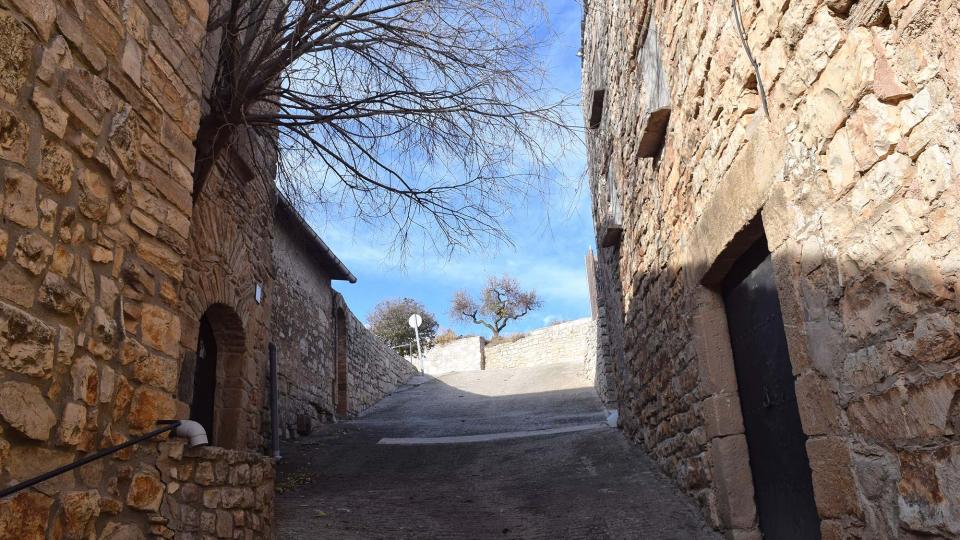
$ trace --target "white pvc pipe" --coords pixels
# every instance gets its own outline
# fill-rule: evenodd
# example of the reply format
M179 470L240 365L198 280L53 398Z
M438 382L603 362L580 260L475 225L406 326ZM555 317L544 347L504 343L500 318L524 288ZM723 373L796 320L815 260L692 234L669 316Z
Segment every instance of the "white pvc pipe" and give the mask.
M190 420L181 420L175 432L176 436L188 439L188 446L192 448L195 447L205 445L209 443L207 435L203 426L198 422Z

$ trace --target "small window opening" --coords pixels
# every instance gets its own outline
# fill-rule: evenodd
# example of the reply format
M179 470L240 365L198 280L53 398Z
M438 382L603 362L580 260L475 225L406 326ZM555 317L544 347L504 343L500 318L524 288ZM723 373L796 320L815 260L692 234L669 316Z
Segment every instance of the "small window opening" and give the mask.
M593 91L589 124L590 129L598 129L601 124L603 112L605 93L605 89L599 89Z

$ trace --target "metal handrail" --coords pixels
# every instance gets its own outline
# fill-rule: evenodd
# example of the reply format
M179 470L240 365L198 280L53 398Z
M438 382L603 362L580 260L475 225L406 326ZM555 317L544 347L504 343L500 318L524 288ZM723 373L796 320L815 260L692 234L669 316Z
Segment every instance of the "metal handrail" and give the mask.
M64 473L124 449L180 427L183 422L179 420L161 420L157 422L163 426L138 437L117 445L103 449L78 460L12 486L0 490L0 499Z

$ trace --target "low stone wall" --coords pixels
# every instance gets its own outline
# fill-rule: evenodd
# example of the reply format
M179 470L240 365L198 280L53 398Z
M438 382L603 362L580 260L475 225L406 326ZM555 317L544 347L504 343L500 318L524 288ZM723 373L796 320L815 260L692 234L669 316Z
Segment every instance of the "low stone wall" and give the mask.
M215 537L220 538L272 538L274 475L272 459L259 454L213 447L186 449L183 440L173 440L160 444L159 477L153 472L138 472L133 475L127 505L159 509L160 516L150 518L152 533L160 537L187 540ZM102 538L141 538L138 536L112 536L105 530Z
M348 413L352 415L359 414L393 391L415 374L417 370L415 366L370 332L359 319L346 309L347 322L348 388Z
M484 343L482 337L474 336L460 339L441 345L434 346L424 354L424 370L426 374L437 375L457 371L467 371L484 369Z
M485 369L496 369L515 368L566 362L582 362L586 378L592 380L595 376L597 332L596 322L591 318L585 318L532 331L525 337L511 343L488 346L484 349Z
M183 439L171 439L163 442L134 447L86 465L0 501L0 538L41 540L45 538L97 538L111 540L135 540L147 537L186 540L214 538L272 539L274 472L271 458L256 453L206 446L188 450ZM30 474L68 463L70 456L43 449L38 449L28 456L13 456L9 466L17 472L28 467Z

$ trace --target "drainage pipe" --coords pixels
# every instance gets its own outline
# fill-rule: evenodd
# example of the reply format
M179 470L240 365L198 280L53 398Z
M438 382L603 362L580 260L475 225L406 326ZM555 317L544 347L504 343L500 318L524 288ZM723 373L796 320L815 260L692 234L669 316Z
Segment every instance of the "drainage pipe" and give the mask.
M273 458L277 461L281 461L280 447L278 391L279 387L278 376L277 356L275 344L271 342L268 346L269 356L270 402L271 414L272 446Z

